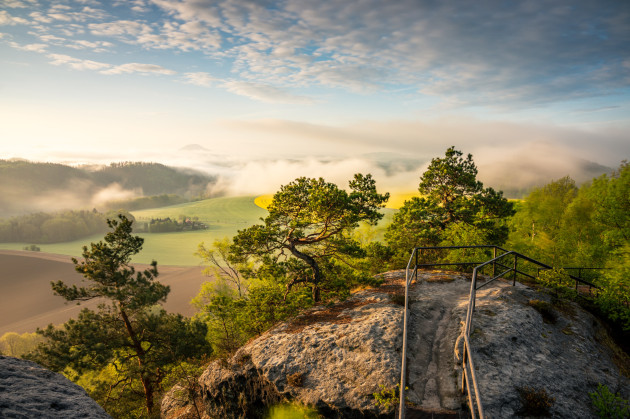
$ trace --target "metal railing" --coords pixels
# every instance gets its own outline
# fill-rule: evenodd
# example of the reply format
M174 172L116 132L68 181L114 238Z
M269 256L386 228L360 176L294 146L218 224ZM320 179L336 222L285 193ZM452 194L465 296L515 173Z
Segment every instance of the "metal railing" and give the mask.
M408 306L408 299L409 287L413 279L417 279L417 272L419 267L442 266L475 266L473 270L465 324L463 334L464 346L462 354L462 392L467 393L470 412L473 419L477 417L484 419L483 408L474 367L473 353L469 340L476 300L476 291L498 279L504 277L513 271L512 286L516 284L518 274L533 279L537 278L519 268L519 259L537 266L537 274L542 270L554 269L553 267L513 251L506 250L498 246L488 245L479 245L477 246L455 246L421 247L414 248L406 268L405 304L403 326L403 342L400 389L399 418L403 419L405 415L406 354L407 354ZM452 249L493 249L493 258L484 262L429 263L419 263L419 253L425 251L454 250ZM491 277L478 286L477 281L479 273L485 268L492 265L492 273ZM566 275L576 281L576 290L579 282L592 288L599 288L594 284L579 277L568 274ZM600 269L598 268L569 268L573 269ZM508 258L509 265L505 263L504 258ZM497 275L497 268L503 269ZM471 383L474 394L471 390Z

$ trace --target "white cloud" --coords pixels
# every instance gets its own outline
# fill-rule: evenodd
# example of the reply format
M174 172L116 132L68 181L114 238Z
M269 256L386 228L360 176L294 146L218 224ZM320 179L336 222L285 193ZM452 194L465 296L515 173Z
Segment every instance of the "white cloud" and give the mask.
M51 59L52 59L51 64L59 66L62 65L66 65L76 70L100 70L111 67L110 64L88 60L85 60L61 54L50 54L46 56Z
M75 49L90 49L95 52L103 52L107 50L107 48L114 46L111 42L103 41L95 41L79 40L75 40L68 43L64 46Z
M14 42L11 42L10 45L14 48L25 51L42 53L46 52L46 50L48 46L45 44L37 43L24 45L20 45Z
M28 6L21 1L17 0L3 0L1 3L3 7L10 8L27 8Z
M295 95L274 86L265 84L251 82L231 80L233 81L227 81L222 84L228 91L243 96L259 101L267 103L300 104L312 104L316 102L313 99L305 96Z
M210 87L213 83L219 80L205 72L195 72L193 73L185 73L184 76L186 83L206 87Z
M11 15L6 11L4 10L0 10L0 25L9 25L24 24L28 24L28 21L24 19L19 17L15 17Z
M101 71L102 74L117 74L136 73L147 74L151 73L167 75L172 75L176 74L176 72L158 65L153 64L133 63L129 63L125 64L119 65L106 70Z
M126 36L124 35L138 36L142 34L150 33L153 31L151 27L145 23L140 21L120 20L116 21L103 23L92 23L88 25L88 27L93 35L108 36Z

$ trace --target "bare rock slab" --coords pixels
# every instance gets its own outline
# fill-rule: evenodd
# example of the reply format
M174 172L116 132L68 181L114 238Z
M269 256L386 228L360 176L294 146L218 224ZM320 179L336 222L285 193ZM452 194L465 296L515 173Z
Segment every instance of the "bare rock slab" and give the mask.
M402 307L393 303L388 294L364 290L342 303L331 307L318 307L288 323L284 323L241 348L229 362L213 362L200 377L205 418L245 418L260 417L265 407L283 401L293 401L316 408L327 417L384 417L384 411L376 407L372 394L380 390L379 383L391 388L399 381L402 338ZM162 402L162 416L167 418L192 416L191 407L176 403L176 391L172 391Z
M11 357L0 356L0 417L7 418L111 418L93 399L88 396L84 389L73 383L62 375L46 369L35 363Z

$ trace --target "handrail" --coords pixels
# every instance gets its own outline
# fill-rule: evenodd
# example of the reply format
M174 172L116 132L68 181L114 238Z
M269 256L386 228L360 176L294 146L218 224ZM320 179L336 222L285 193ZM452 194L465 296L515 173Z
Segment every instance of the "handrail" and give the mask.
M407 350L408 308L408 301L409 287L413 278L417 278L417 271L419 267L434 266L450 266L454 265L467 266L473 264L477 264L473 270L465 323L463 334L464 345L462 357L462 392L467 392L469 408L473 419L477 418L476 410L480 419L484 419L483 407L476 377L472 353L469 340L476 300L476 291L481 288L513 271L513 287L516 283L517 274L532 278L536 278L518 269L518 260L521 259L539 266L538 273L542 269L554 269L552 267L514 251L509 251L498 246L488 245L475 245L473 246L453 246L419 247L414 248L406 268L405 301L403 328L403 342L401 372L399 411L399 418L404 419L405 415L406 354ZM493 258L483 263L469 262L430 264L418 264L418 257L419 251L428 250L455 249L472 249L475 248L493 248ZM477 287L478 272L491 263L493 267L493 277ZM600 288L592 283L581 278L566 274L576 281L576 290L579 282L591 287ZM511 256L515 257L512 266L499 263L503 258ZM496 275L496 266L501 267L506 270ZM470 389L471 381L474 389L474 401ZM410 273L411 265L415 261L413 272ZM504 252L497 256L497 251ZM580 268L584 269L599 269L597 268Z
M417 257L416 248L412 252L412 253L406 268L405 275L406 282L405 283L405 298L403 328L402 364L401 365L401 380L399 390L400 397L399 404L399 419L404 419L405 415L405 404L406 370L407 335L408 315L408 296L409 286L413 277L417 278L417 260L412 274L410 276L410 267L415 255Z

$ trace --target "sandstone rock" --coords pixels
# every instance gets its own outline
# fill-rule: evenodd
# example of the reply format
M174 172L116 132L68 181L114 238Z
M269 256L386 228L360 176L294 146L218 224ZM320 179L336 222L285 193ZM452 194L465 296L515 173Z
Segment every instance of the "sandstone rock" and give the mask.
M62 375L46 369L32 362L10 357L0 356L0 417L5 418L106 418L110 417L99 405L86 394L85 390L68 380Z
M359 292L343 303L330 307L318 307L287 323L283 323L244 346L228 361L212 363L200 377L197 409L183 397L181 388L172 390L162 401L162 417L169 418L259 418L265 407L284 401L293 401L315 407L326 417L389 417L383 409L375 406L372 394L380 390L379 383L391 388L398 383L400 374L403 308L393 302L392 294L401 294L401 272L397 283L392 281L380 289ZM483 404L488 418L503 418L516 416L522 408L517 389L525 386L545 390L555 400L550 413L556 417L594 417L589 396L600 382L627 398L630 391L629 380L621 375L608 348L601 343L606 335L602 327L591 315L572 302L564 312L558 312L556 324L547 324L529 302L535 299L549 301L549 296L522 285L497 281L479 291L471 338ZM463 328L470 285L469 275L455 273L421 272L410 293L410 309L408 371L408 400L418 408L455 417L465 401L458 387L461 375L455 348Z
M523 408L516 388L529 387L536 390L543 390L555 400L549 412L553 417L572 418L587 418L596 417L589 394L597 389L598 383L607 385L611 391L618 392L627 400L630 396L630 380L623 376L613 360L613 354L604 342L610 339L601 323L590 314L574 303L566 302L560 306L549 304L555 321L545 321L540 313L531 304L536 301L550 302L550 296L517 283L514 288L509 284L501 284L497 287L479 290L471 335L471 339L482 401L486 415L490 418L514 417ZM464 304L459 309L460 319L465 319Z
M230 361L222 364L219 360L211 364L199 379L202 389L205 417L217 418L256 417L262 414L263 408L281 401L290 400L315 407L327 417L378 417L386 413L375 406L372 394L380 390L379 383L393 388L399 379L400 371L401 326L402 307L393 303L389 295L381 292L363 291L344 302L331 308L319 307L289 323L283 323L240 349ZM173 402L176 396L172 390L162 403L162 417L195 417L193 410Z

